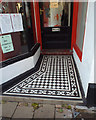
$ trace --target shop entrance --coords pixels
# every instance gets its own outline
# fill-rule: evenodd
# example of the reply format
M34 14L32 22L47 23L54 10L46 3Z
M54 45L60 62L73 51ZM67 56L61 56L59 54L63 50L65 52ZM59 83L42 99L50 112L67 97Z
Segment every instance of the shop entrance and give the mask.
M39 3L40 17L41 26L42 42L42 48L45 49L70 49L71 47L71 41L72 25L72 20L73 6L72 2L59 2L55 3L51 2L41 2Z

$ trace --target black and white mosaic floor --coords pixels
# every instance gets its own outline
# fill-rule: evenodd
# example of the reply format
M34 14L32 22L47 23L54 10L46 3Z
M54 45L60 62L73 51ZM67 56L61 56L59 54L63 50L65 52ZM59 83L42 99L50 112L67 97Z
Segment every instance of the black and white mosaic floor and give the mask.
M30 96L46 97L53 98L63 98L78 99L82 99L82 98L80 90L77 76L74 64L73 59L71 55L44 55L40 66L40 69L36 72L25 79L9 89L2 94L13 95Z

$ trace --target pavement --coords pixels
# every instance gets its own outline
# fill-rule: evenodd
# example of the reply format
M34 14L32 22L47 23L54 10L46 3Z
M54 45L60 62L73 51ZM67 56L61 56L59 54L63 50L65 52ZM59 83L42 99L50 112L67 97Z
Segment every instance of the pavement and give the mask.
M67 120L67 118L73 119L74 118L79 118L77 119L82 118L82 120L86 118L86 120L89 119L93 119L95 120L96 118L96 108L94 107L89 108L85 106L76 105L72 104L68 104L64 103L65 104L58 104L42 103L38 104L40 103L26 102L20 102L6 101L2 100L0 104L0 118L3 120L12 120L12 119L14 120L14 118L19 118L17 119L24 118L21 120L25 119L23 120L30 119L28 120L35 119L39 118L41 120L45 118L45 120L50 119L50 118L54 120L57 119L59 120L63 118L63 119L65 118Z

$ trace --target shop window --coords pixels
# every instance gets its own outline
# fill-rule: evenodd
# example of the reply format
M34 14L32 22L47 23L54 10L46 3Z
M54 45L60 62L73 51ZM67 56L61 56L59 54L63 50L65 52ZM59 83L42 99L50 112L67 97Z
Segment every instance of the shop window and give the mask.
M8 20L11 21L7 24L6 25L6 30L7 32L4 33L4 27L1 27L2 26L4 26L3 22L1 22L0 28L0 56L3 56L1 57L0 58L0 62L11 59L15 57L17 57L21 55L26 54L30 51L34 44L33 32L32 27L31 10L31 8L30 3L18 2L19 3L13 2L5 2L7 3L3 2L5 3L0 3L0 19L2 20L2 16L7 15L7 17L3 17L4 20L6 18L11 20ZM18 17L17 20L12 18L12 15L16 15L14 16ZM10 30L8 29L7 31L8 25L9 25L13 28L11 29L10 27ZM9 15L11 17L9 18L8 17ZM7 20L4 21L7 22L8 22ZM19 26L18 27L18 28L15 27ZM9 30L9 33L8 31L8 30Z

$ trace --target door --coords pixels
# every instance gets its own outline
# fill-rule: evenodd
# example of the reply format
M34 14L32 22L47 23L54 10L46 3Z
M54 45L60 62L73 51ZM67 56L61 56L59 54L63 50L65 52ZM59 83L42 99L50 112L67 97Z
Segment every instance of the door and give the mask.
M41 2L39 3L40 15L41 28L42 40L42 48L45 49L70 49L71 47L71 40L72 24L72 15L73 7L72 2Z

